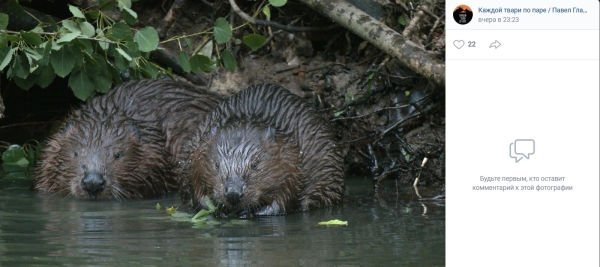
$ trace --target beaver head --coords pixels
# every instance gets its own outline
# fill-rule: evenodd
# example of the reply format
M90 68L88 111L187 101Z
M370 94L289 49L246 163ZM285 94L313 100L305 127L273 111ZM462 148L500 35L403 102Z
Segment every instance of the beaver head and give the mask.
M117 115L101 115L89 110L82 110L73 112L58 132L51 137L44 149L35 172L35 179L32 189L45 193L67 195L82 199L124 199L141 198L165 194L169 189L167 178L172 170L172 165L165 156L168 152L164 148L164 138L158 129L150 123L134 121Z
M300 156L298 148L283 134L277 134L273 128L254 125L246 123L244 124L230 124L219 128L213 127L203 138L202 143L194 153L190 167L191 175L191 191L195 196L192 205L206 207L204 202L207 197L219 206L219 210L222 216L233 215L243 217L254 215L269 215L282 214L294 208L296 204L293 200L297 198L301 188L301 173L299 169Z

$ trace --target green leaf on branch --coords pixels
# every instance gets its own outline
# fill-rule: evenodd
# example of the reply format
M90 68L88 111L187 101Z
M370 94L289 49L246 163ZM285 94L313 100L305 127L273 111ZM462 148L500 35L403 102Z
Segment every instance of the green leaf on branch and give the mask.
M86 21L84 21L80 23L79 26L83 35L90 38L94 36L95 34L95 29L93 25Z
M269 2L272 6L276 7L280 7L285 5L287 2L287 0L269 0Z
M69 20L64 20L62 23L63 28L64 28L71 32L72 33L81 33L81 30L79 26L75 21Z
M10 13L15 16L15 17L20 18L26 15L22 7L19 5L17 0L9 0L7 6L8 13Z
M101 10L106 11L113 9L117 4L118 1L110 0L100 0L99 5L97 5L101 7Z
M85 73L79 69L73 72L70 76L68 82L69 87L73 90L74 95L81 100L85 101L94 91L94 87L89 85L93 85L91 78Z
M150 78L155 79L158 75L158 69L155 65L151 63L146 61L141 66L140 70L145 77Z
M231 26L227 21L225 18L220 17L215 21L214 30L214 37L218 44L222 44L228 41L232 36L232 30Z
M61 38L56 41L58 43L69 42L78 37L81 33L82 32L71 32L73 33L68 33L63 35Z
M123 22L121 22L114 24L112 27L112 35L114 38L114 39L119 41L124 39L128 36L131 36L132 34L130 27L128 26Z
M7 26L9 22L9 16L7 14L1 13L0 14L0 30L6 30Z
M187 53L188 52L182 51L179 54L179 62L184 72L189 73L191 70L190 62L189 61L189 57Z
M41 67L36 70L37 76L35 80L35 84L36 84L42 88L46 88L54 79L56 75L54 70L51 65L47 65L42 67Z
M223 63L226 69L232 72L235 72L236 68L236 62L235 57L232 52L228 51L230 50L225 50L222 55L222 57Z
M30 67L29 62L25 53L21 53L14 58L13 63L11 66L12 74L12 76L17 77L24 79L28 78L27 77L30 73L29 69ZM9 75L11 73L10 69L9 71Z
M0 59L2 59L1 63L0 64L0 71L1 71L11 62L14 52L18 49L16 48L12 48L12 49L7 47L3 47L1 48L0 49Z
M129 9L128 10L123 10L121 11L121 15L124 21L128 24L133 26L134 25L137 23L137 15L133 10Z
M405 18L403 13L402 15L400 15L398 19L398 23L403 26L406 26L407 23Z
M150 27L145 27L137 32L134 37L134 41L138 43L139 49L140 51L144 52L148 52L152 51L156 49L158 45L159 39L157 31L154 28Z
M262 11L266 16L268 20L270 20L271 14L269 6L265 6Z
M27 91L28 90L32 87L35 82L35 80L33 79L25 79L18 77L13 77L13 81L21 88Z
M131 61L132 59L133 58L129 56L125 51L120 48L116 48L116 51L123 56L123 58L127 60L127 61Z
M69 7L70 12L72 13L74 17L86 19L84 15L78 7L70 5L68 5Z
M30 32L21 31L20 34L24 41L29 44L35 46L42 44L42 40L40 36L38 34Z
M260 35L256 34L250 34L243 37L243 43L245 44L253 50L251 51L255 51L259 48L263 46L266 42L266 38Z
M50 58L52 66L54 69L56 74L61 77L66 77L70 73L73 68L75 64L75 60L69 46L63 46L61 49L52 53Z
M216 69L216 64L209 58L205 56L201 55L195 55L190 58L190 65L193 73L194 72L198 72L203 71L208 72Z
M10 145L7 150L2 153L2 162L3 164L12 165L17 165L21 167L26 167L29 163L26 158L26 154L23 148L19 145Z
M40 61L38 61L38 64L45 66L50 62L50 54L52 46L52 40L48 40L46 43L39 48L37 49L44 49L41 51L42 57Z

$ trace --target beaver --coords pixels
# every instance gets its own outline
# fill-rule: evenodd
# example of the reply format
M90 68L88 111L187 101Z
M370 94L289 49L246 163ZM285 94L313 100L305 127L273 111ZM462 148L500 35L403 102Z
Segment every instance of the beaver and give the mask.
M249 87L219 104L198 126L197 132L184 146L183 154L189 158L182 164L180 194L183 202L190 205L193 209L208 208L205 202L207 198L218 205L222 216L234 215L241 217L256 215L277 215L296 210L306 210L339 203L342 199L344 188L343 160L334 136L326 120L305 101L283 88L275 85L263 84Z
M160 80L144 80L127 82L115 88L105 95L95 97L88 103L71 111L63 121L58 131L49 138L35 168L32 189L41 193L66 195L81 199L137 199L160 196L172 191L176 191L179 183L175 168L176 164L175 155L181 151L183 140L189 137L207 112L223 99L218 95L166 79Z

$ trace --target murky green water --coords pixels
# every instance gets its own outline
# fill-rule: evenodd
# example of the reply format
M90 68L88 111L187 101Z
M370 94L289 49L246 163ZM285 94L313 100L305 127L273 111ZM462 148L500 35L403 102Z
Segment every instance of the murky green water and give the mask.
M80 201L69 198L39 196L28 190L32 179L16 173L0 175L0 266L51 265L86 266L328 266L445 266L445 200L418 200L414 197L403 197L401 201L390 197L385 201L374 198L370 180L356 178L348 180L346 197L343 204L328 208L290 214L284 216L262 217L250 220L219 220L217 225L195 225L186 218L175 217L155 208L157 203L167 207L180 205L178 197L139 201L113 202ZM334 219L349 221L347 226L317 226L319 222ZM407 190L401 194L411 195L412 191Z

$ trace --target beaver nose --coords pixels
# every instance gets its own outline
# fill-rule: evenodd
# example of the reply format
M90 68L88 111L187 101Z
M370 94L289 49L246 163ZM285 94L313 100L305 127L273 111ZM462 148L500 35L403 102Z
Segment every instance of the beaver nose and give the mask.
M231 178L226 182L225 197L226 199L230 204L235 205L239 202L241 197L242 197L244 184L242 179L236 178Z
M99 192L104 189L105 181L103 178L102 174L96 173L97 172L93 172L86 174L82 181L82 186L85 190L89 192L92 197L96 197L94 196Z
M234 205L238 203L241 197L241 194L238 192L232 191L230 191L226 193L226 199L230 204Z

